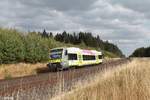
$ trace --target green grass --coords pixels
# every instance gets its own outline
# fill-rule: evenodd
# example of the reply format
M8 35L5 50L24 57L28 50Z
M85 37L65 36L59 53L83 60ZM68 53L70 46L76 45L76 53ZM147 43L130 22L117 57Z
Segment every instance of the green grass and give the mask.
M108 58L117 58L118 56L112 53L107 51L103 51L105 57Z

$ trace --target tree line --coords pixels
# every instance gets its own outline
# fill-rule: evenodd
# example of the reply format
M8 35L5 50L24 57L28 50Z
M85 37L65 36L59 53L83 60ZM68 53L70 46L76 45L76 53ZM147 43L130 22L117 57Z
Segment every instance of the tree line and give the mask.
M121 51L117 46L117 45L112 44L114 43L110 43L107 41L103 41L102 38L101 40L99 35L95 36L91 35L93 34L89 32L84 32L74 33L76 32L72 33L74 34L68 33L65 31L61 33L57 33L54 37L55 40L58 41L66 43L70 43L76 45L78 45L84 43L86 46L96 48L99 50L103 50L111 52L115 54L120 57L124 57L123 53ZM49 36L45 34L47 33L46 32L44 31L42 35L44 36ZM53 36L53 34L54 33L50 32L50 36Z
M150 47L145 47L147 48L142 47L137 49L129 56L132 57L150 57Z
M45 29L43 32L35 32L21 33L14 29L4 29L0 28L0 64L11 63L25 62L30 63L43 62L48 61L49 57L49 51L50 49L55 47L70 46L82 47L86 48L90 47L95 48L98 50L102 49L113 53L119 56L122 56L122 53L119 48L115 45L106 41L102 41L99 36L94 37L92 34L93 33L89 33L83 32L70 34L64 31L63 33L57 33L55 36L52 32L48 33Z
M38 62L42 62L48 60L49 49L49 45L53 45L50 43L52 43L49 39L45 39L36 33L34 32L29 32L28 34L24 34L17 31L18 30L6 29L1 29L0 27L0 64L14 63L23 62L34 63Z

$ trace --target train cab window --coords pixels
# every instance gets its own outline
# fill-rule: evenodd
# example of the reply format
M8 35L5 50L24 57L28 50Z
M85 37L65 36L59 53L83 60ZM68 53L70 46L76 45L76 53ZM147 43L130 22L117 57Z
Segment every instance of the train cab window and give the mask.
M72 53L68 54L68 60L77 60L77 54L70 54Z
M95 55L83 55L83 60L95 60L95 58L96 60Z
M66 49L65 51L65 55L69 54L68 53Z
M102 59L102 55L98 55L98 58L101 59Z

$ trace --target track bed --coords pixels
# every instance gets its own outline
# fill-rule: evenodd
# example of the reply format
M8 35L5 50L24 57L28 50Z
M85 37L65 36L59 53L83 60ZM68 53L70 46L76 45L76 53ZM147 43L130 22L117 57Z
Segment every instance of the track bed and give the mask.
M64 71L56 72L52 72L36 75L32 76L28 76L19 78L16 78L8 80L0 80L0 95L1 97L8 96L12 96L15 98L17 98L18 95L21 95L20 98L26 100L28 100L32 94L33 90L35 92L33 93L41 94L42 96L47 94L52 97L54 95L54 91L55 91L58 89L56 88L59 84L59 86L65 87L65 90L69 90L74 83L80 80L84 80L85 79L89 77L87 76L94 74L103 70L105 70L108 68L113 68L117 66L118 65L124 64L129 62L131 60L127 59L118 59L120 60L106 62L102 64L88 67L80 68L76 69L72 69ZM44 99L44 98L39 95L38 94L39 98Z

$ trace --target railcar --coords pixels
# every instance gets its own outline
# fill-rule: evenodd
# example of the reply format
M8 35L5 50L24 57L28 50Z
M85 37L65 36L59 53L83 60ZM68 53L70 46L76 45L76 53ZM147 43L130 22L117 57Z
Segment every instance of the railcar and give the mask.
M61 47L59 48L55 48L50 50L49 59L49 63L46 65L51 69L61 70L72 67L77 67L81 66L90 65L98 64L102 63L102 52L94 50L87 50L74 47Z

